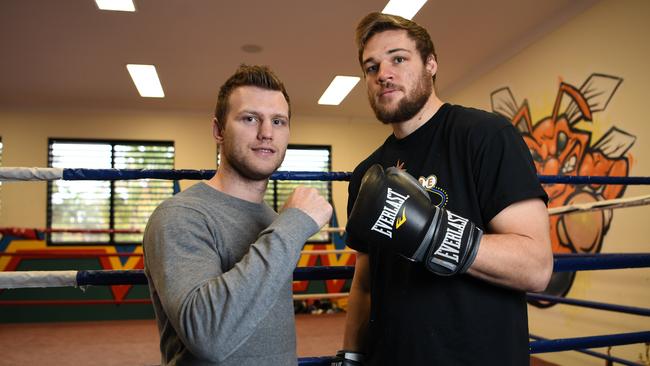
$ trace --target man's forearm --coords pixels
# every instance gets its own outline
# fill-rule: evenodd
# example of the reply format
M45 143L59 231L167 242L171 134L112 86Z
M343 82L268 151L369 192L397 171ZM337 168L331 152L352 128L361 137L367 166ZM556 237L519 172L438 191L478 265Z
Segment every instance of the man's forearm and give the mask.
M365 352L365 342L369 317L370 303L370 295L357 291L355 292L351 292L348 305L343 345L343 349L352 351Z
M553 262L549 231L548 215L544 203L538 199L533 199L513 204L500 212L490 223L488 228L490 233L483 236L476 260L468 272L472 275L492 283L524 291L541 291L546 288L552 272Z
M516 234L492 234L484 236L477 258L468 273L491 283L519 290L537 292L545 289L552 270L552 257L549 251L541 247L545 244L535 241L534 239Z
M357 257L354 276L348 301L348 306L344 337L343 348L346 350L365 353L365 344L369 319L371 300L369 282L369 266L367 254L359 253Z

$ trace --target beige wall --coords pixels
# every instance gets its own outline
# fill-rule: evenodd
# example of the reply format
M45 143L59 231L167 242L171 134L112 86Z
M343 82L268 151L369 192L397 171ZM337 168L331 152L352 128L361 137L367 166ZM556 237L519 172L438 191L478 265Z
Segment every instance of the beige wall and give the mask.
M151 140L174 140L176 149L176 169L214 169L216 148L212 136L210 110L206 114L125 112L80 110L74 111L0 111L0 133L4 147L2 162L4 167L47 167L47 143L49 137ZM332 146L332 171L351 171L356 164L376 148L390 132L388 128L373 120L351 120L339 118L303 117L296 115L292 120L292 134L290 142L298 144L319 144ZM44 227L46 222L46 184L42 182L13 182L3 184L0 196L2 207L0 211L0 226L35 227ZM334 182L333 187L333 198L339 223L344 224L346 220L347 182ZM195 181L182 181L183 190Z
M560 79L579 88L591 73L602 73L621 77L625 79L604 112L597 113L592 126L580 125L593 130L593 143L613 125L637 137L631 152L635 160L630 171L630 176L650 176L650 128L648 124L648 99L650 83L648 64L650 57L650 1L606 0L599 3L475 82L449 98L452 102L491 110L490 93L500 87L509 86L518 104L528 98L534 123L550 115ZM530 307L529 313L531 333L551 338L574 337L650 330L650 318L561 305L549 309L541 310ZM650 269L629 269L613 271L585 271L579 273L568 297L650 308ZM646 207L615 210L613 220L602 249L602 253L650 252L649 227L650 207ZM541 354L544 359L563 365L603 365L604 361L572 352ZM614 347L612 355L638 361L639 353L645 354L645 345ZM629 186L624 197L650 194L650 187Z
M617 126L636 136L637 140L631 151L635 159L629 175L650 177L650 128L647 124L647 99L650 77L647 64L650 59L650 1L605 0L595 6L448 99L452 102L490 110L490 92L501 87L509 85L519 103L525 98L529 100L533 122L549 116L560 78L579 87L591 73L598 72L623 77L624 81L605 111L598 114L592 127L595 141L611 126ZM176 169L211 169L214 165L214 144L211 138L209 112L203 115L97 111L0 111L0 132L4 145L3 166L47 166L47 137L174 140L176 144ZM389 135L388 129L373 121L355 121L304 116L296 116L293 121L291 143L332 144L333 171L349 171ZM551 338L573 337L645 330L650 329L650 319L642 317L561 305L545 310L530 308L530 332ZM632 269L615 271L591 271L579 273L569 297L644 307L650 307L650 269ZM3 185L0 199L2 203L0 226L44 227L46 194L44 183L9 183ZM649 252L650 244L649 207L615 210L613 221L603 247L602 252ZM571 352L540 355L545 359L564 365L603 365L603 361ZM334 183L334 201L340 223L345 223L347 183ZM614 348L612 355L634 360L646 349L642 344ZM650 193L648 187L628 187L626 197ZM453 59L453 55L442 56L447 60ZM444 74L444 63L439 71Z

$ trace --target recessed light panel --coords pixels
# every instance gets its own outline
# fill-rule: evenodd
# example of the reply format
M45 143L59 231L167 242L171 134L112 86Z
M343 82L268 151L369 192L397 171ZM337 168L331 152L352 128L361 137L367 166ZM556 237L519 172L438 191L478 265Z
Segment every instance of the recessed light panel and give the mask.
M317 104L326 105L339 105L342 101L345 98L358 82L360 79L359 77L349 76L336 76L330 84L319 100Z
M165 96L154 65L128 64L127 67L129 73L139 93L143 97L163 98Z
M132 0L95 0L96 3L99 9L104 10L116 11L120 11L135 12L135 8L134 4Z
M381 13L396 15L400 16L407 19L412 19L422 7L426 2L428 0L390 0Z

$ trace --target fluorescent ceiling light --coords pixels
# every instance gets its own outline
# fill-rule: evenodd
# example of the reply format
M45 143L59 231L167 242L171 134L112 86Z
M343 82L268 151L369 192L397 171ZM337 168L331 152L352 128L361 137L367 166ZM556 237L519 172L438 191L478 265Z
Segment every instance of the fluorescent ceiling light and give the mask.
M381 13L396 15L400 16L407 19L412 19L421 8L425 4L427 0L390 0Z
M119 11L123 11L134 12L135 8L133 0L95 0L96 3L99 9L104 10Z
M154 65L148 65L128 64L127 68L132 79L138 91L142 97L156 97L160 98L164 97L164 93Z
M360 79L359 77L347 76L336 76L320 98L317 104L326 105L339 105L342 101L345 98L358 82Z

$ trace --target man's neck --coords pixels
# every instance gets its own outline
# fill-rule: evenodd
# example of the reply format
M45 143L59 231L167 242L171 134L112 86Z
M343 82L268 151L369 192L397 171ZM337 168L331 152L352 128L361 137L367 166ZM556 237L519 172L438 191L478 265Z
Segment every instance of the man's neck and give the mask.
M260 181L255 181L243 178L236 172L222 165L222 167L218 169L216 174L209 180L206 183L210 186L226 194L243 200L255 203L260 203L263 201L268 181L268 179Z
M424 124L433 117L443 104L443 102L437 97L435 93L432 93L426 103L418 113L412 119L398 123L392 123L393 133L397 139L405 138Z

